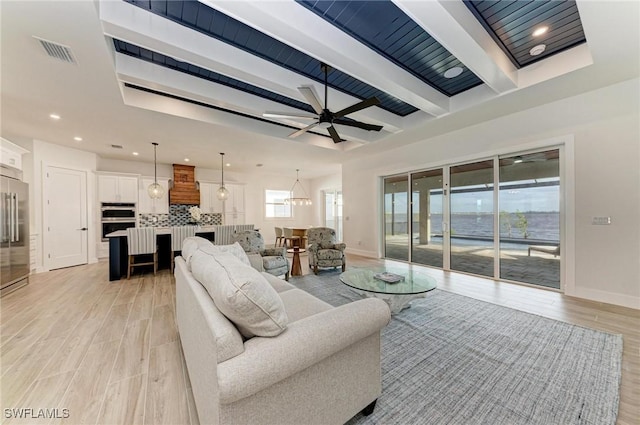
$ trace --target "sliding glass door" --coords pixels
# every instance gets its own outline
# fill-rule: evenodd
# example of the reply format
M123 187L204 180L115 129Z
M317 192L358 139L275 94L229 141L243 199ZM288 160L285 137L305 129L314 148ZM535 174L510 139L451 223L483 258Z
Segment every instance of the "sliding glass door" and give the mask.
M495 253L493 240L494 236L493 214L494 210L493 193L493 160L472 163L456 166L450 168L450 269L454 270L492 277L494 273L494 261Z
M408 205L408 175L388 177L384 179L384 224L385 246L384 256L387 258L406 261L409 261L409 227L408 218L409 214Z
M411 262L442 268L443 266L443 169L436 169L411 174L412 201L411 205L412 227L411 250Z
M529 154L501 157L499 161L500 249L500 278L560 289L560 184L559 149Z
M560 149L555 148L537 152L497 156L491 159L422 171L418 171L384 178L384 257L456 271L560 289L561 283L560 274L560 224L561 212Z

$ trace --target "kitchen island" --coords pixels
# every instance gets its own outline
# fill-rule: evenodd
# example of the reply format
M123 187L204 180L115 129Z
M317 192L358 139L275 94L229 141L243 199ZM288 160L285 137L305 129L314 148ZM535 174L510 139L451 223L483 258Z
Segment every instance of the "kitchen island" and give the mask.
M120 230L105 235L109 240L109 280L112 281L120 279L127 274L128 258L127 230ZM157 227L156 234L158 246L158 268L170 267L171 261L171 229L168 227ZM216 226L200 226L196 231L196 235L207 239L213 242L215 238L215 230Z

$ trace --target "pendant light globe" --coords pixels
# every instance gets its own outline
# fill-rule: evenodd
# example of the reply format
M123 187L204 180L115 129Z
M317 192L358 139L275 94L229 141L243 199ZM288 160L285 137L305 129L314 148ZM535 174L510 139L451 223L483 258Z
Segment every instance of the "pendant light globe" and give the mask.
M229 197L229 192L226 188L224 184L224 153L220 153L221 157L221 185L217 191L216 196L218 200L222 200L223 201L228 199Z
M157 181L157 163L156 150L159 143L151 142L154 147L154 182L148 188L148 194L151 199L159 199L163 197L165 190Z

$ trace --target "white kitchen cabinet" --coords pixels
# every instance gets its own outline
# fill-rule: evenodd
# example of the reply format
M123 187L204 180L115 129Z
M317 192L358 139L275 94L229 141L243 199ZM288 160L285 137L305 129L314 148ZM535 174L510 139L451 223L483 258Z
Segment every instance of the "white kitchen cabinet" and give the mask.
M98 177L98 197L100 202L134 203L138 203L138 184L139 180L137 176L114 174L100 174Z
M244 185L236 184L227 184L226 187L229 191L229 198L225 202L225 207L224 209L225 213L244 214L245 210L244 203Z
M168 190L169 188L169 179L165 178L158 178L157 181L164 189L164 193L162 197L158 199L151 199L148 193L148 187L154 182L154 178L150 177L142 177L139 192L139 200L137 208L138 214L169 214Z
M19 170L22 170L22 155L30 152L29 151L3 138L0 138L0 162L5 165L12 167Z
M229 191L229 198L224 203L224 224L230 225L231 224L245 224L244 190L244 185L236 184L227 184L226 187Z
M224 211L223 201L220 201L216 196L218 188L220 187L220 183L204 182L199 182L200 194L200 206L201 210L205 213L223 213Z

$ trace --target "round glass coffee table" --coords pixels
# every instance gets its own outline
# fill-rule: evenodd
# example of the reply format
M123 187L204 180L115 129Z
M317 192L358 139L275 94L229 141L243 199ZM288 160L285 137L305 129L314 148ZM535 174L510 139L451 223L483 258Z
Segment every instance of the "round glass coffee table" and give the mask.
M351 268L340 275L341 282L362 296L380 298L387 302L393 314L397 314L402 310L409 307L412 300L426 297L426 293L436 288L437 284L435 279L423 273L403 267L387 266L375 268ZM388 282L398 280L401 276L401 280L394 282Z

